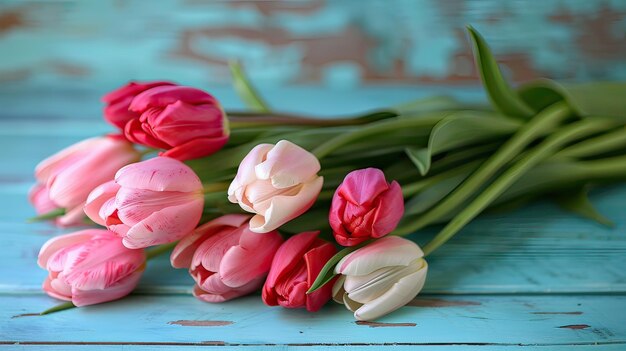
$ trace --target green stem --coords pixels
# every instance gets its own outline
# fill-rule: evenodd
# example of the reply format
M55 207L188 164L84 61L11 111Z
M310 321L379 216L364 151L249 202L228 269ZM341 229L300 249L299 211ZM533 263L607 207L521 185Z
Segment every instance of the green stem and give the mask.
M203 185L203 193L205 194L217 192L221 192L228 189L230 183L226 182L218 182L214 183L208 183Z
M66 211L65 208L57 208L46 213L32 217L27 219L28 224L29 223L47 220L55 219L58 217L65 215Z
M584 120L566 127L556 132L536 147L530 151L501 175L445 226L424 248L425 255L430 254L452 237L514 183L527 172L540 162L557 152L560 147L578 139L596 133L614 125L614 123L607 121L602 122L591 120Z
M162 254L166 253L170 251L175 247L178 242L173 242L167 244L161 245L149 250L146 250L146 260L150 260Z
M564 103L556 103L540 113L523 126L499 149L472 174L456 189L448 196L436 206L424 214L417 220L406 227L397 229L394 233L396 235L407 235L435 221L453 210L460 205L504 166L513 159L528 145L546 130L552 128L570 115L570 108Z
M61 303L46 310L40 313L40 315L45 315L65 310L77 307L70 301L62 303Z
M397 118L385 120L368 125L337 136L327 141L315 148L312 152L318 159L325 157L342 146L350 143L354 141L381 133L385 133L399 129L410 128L431 127L447 115L443 113L441 115L419 118Z
M254 110L260 112L270 112L271 110L268 104L263 100L246 75L241 65L237 62L230 62L229 65L230 68L234 86L239 95L248 106Z
M580 158L592 156L613 151L618 148L626 147L626 127L623 127L615 131L582 141L566 148L559 152L556 156L561 157Z

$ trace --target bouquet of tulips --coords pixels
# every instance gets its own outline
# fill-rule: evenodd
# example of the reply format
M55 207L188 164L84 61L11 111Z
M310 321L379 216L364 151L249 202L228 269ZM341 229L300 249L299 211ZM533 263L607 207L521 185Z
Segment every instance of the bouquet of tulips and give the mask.
M79 142L39 163L35 171L37 182L29 196L41 220L50 220L60 226L101 225L50 239L40 250L38 262L49 274L42 287L50 296L68 301L43 313L117 300L132 292L151 258L171 250L171 266L187 269L195 282L192 295L206 302L219 303L261 290L264 304L317 311L332 298L349 309L357 320L374 320L409 303L423 288L429 268L425 258L482 212L491 208L511 208L547 196L571 211L607 225L611 223L592 207L586 195L590 185L626 180L626 84L602 83L566 87L549 80L538 80L514 89L505 81L483 38L471 26L469 30L478 70L493 107L465 106L448 98L433 98L350 118L321 119L275 113L264 102L237 64L231 67L237 91L250 107L251 112L227 112L212 95L198 89L166 82L130 83L104 96L104 116L119 132ZM439 232L423 249L405 237L435 223L442 226Z

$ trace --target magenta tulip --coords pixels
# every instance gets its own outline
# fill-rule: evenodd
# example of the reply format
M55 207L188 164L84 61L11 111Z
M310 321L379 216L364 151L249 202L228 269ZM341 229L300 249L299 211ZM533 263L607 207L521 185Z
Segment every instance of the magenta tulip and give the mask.
M280 140L276 145L268 144L261 144L254 147L242 161L237 173L228 190L228 197L231 202L239 204L241 208L248 212L257 214L250 220L250 227L252 231L262 233L271 231L306 212L314 203L321 190L323 183L323 178L317 175L320 169L320 163L314 155L297 145L285 140Z
M48 275L43 284L43 289L48 295L63 300L70 301L76 306L85 306L115 300L127 295L135 288L145 268L145 256L143 250L132 250L123 246L120 238L110 231L95 229L89 229L70 234L59 236L51 239L41 248L38 259L38 265L48 271Z
M280 235L277 231L261 234L250 231L248 223L250 216L233 214L223 216L209 222L197 228L193 234L187 236L180 241L172 252L171 259L172 266L176 268L187 268L196 283L193 292L198 299L210 302L222 302L251 293L261 287L269 270L273 257L283 241Z
M179 161L166 157L158 157L129 165L119 170L115 176L115 181L102 184L90 194L84 211L94 222L103 225L123 238L123 245L132 249L173 242L180 239L194 230L200 220L203 210L204 200L201 181L191 168Z
M351 172L345 178L343 182L337 189L334 195L330 209L329 220L336 241L342 246L353 246L372 238L380 238L392 232L398 224L404 213L404 203L401 188L397 182L387 183L383 171L373 168L368 168Z
M228 142L229 135L228 120L218 101L211 95L199 89L181 86L158 86L145 91L135 97L130 104L130 110L141 116L128 121L125 126L125 134L128 139L136 143L150 147L167 150L160 155L183 161L207 156L221 149Z
M305 308L309 311L318 311L331 297L332 283L326 285L310 294L306 293L327 261L337 252L333 244L318 238L319 232L304 232L296 235L288 239L279 249L273 259L270 271L262 291L262 298L266 305L273 306L279 305L288 308Z
M141 155L133 148L131 143L118 136L106 136L84 140L61 151L40 162L36 168L35 175L38 183L31 191L29 198L39 215L57 208L62 208L66 209L66 214L57 220L57 224L66 225L80 223L83 217L82 208L90 192L100 184L113 178L115 174L121 167L139 160Z
M127 123L131 120L140 118L140 114L134 111L130 111L129 108L132 100L139 94L154 87L161 86L171 86L176 84L164 81L155 81L153 82L131 82L117 89L110 92L102 97L102 101L107 104L104 110L104 118L110 123L123 131Z

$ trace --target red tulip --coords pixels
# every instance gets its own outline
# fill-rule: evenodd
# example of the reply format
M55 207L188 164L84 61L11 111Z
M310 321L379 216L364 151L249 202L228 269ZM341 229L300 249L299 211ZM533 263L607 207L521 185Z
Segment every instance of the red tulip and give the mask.
M279 233L275 231L261 234L250 231L248 222L251 216L235 214L220 217L197 228L194 233L183 238L174 249L171 255L171 265L176 268L187 268L196 283L193 292L197 298L209 302L222 302L251 293L261 287L269 270L273 257L283 241Z
M137 95L151 88L159 86L167 86L175 85L174 83L162 81L155 81L153 82L131 82L117 89L110 92L102 97L102 101L106 103L107 105L104 110L104 116L107 121L113 125L119 128L123 131L126 125L130 120L139 118L141 114L129 110L130 103Z
M229 134L228 121L226 115L216 99L209 94L196 88L180 86L159 86L148 90L136 96L130 104L130 110L140 115L140 117L129 121L125 126L125 134L128 139L136 143L150 147L168 150L160 155L182 160L187 160L207 156L221 149L228 140Z
M43 285L43 289L48 295L62 300L71 301L76 306L83 306L101 303L118 299L130 293L136 286L145 268L145 256L143 250L132 250L123 246L120 238L110 231L97 229L90 229L60 236L51 239L41 248L38 258L38 265L50 272Z
M392 232L398 224L404 213L404 203L401 188L397 182L387 183L383 171L373 168L368 168L351 172L345 178L343 182L337 189L334 195L330 209L329 220L336 241L342 246L353 246L372 238L380 238Z
M332 284L328 284L310 294L306 293L327 261L337 252L334 245L317 237L320 232L305 232L289 238L279 249L274 257L270 271L262 291L262 298L267 305L274 306L278 305L288 308L305 308L309 311L317 311L331 298Z

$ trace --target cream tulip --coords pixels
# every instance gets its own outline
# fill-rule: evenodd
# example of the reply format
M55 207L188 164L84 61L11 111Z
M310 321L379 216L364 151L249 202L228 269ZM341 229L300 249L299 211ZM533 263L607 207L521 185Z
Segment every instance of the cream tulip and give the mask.
M344 304L349 310L354 312L355 320L374 320L394 311L410 302L423 288L426 277L428 266L418 245L409 240L394 236L389 236L377 240L371 244L359 249L344 257L337 265L335 270L340 276L333 287L333 298L336 302Z

